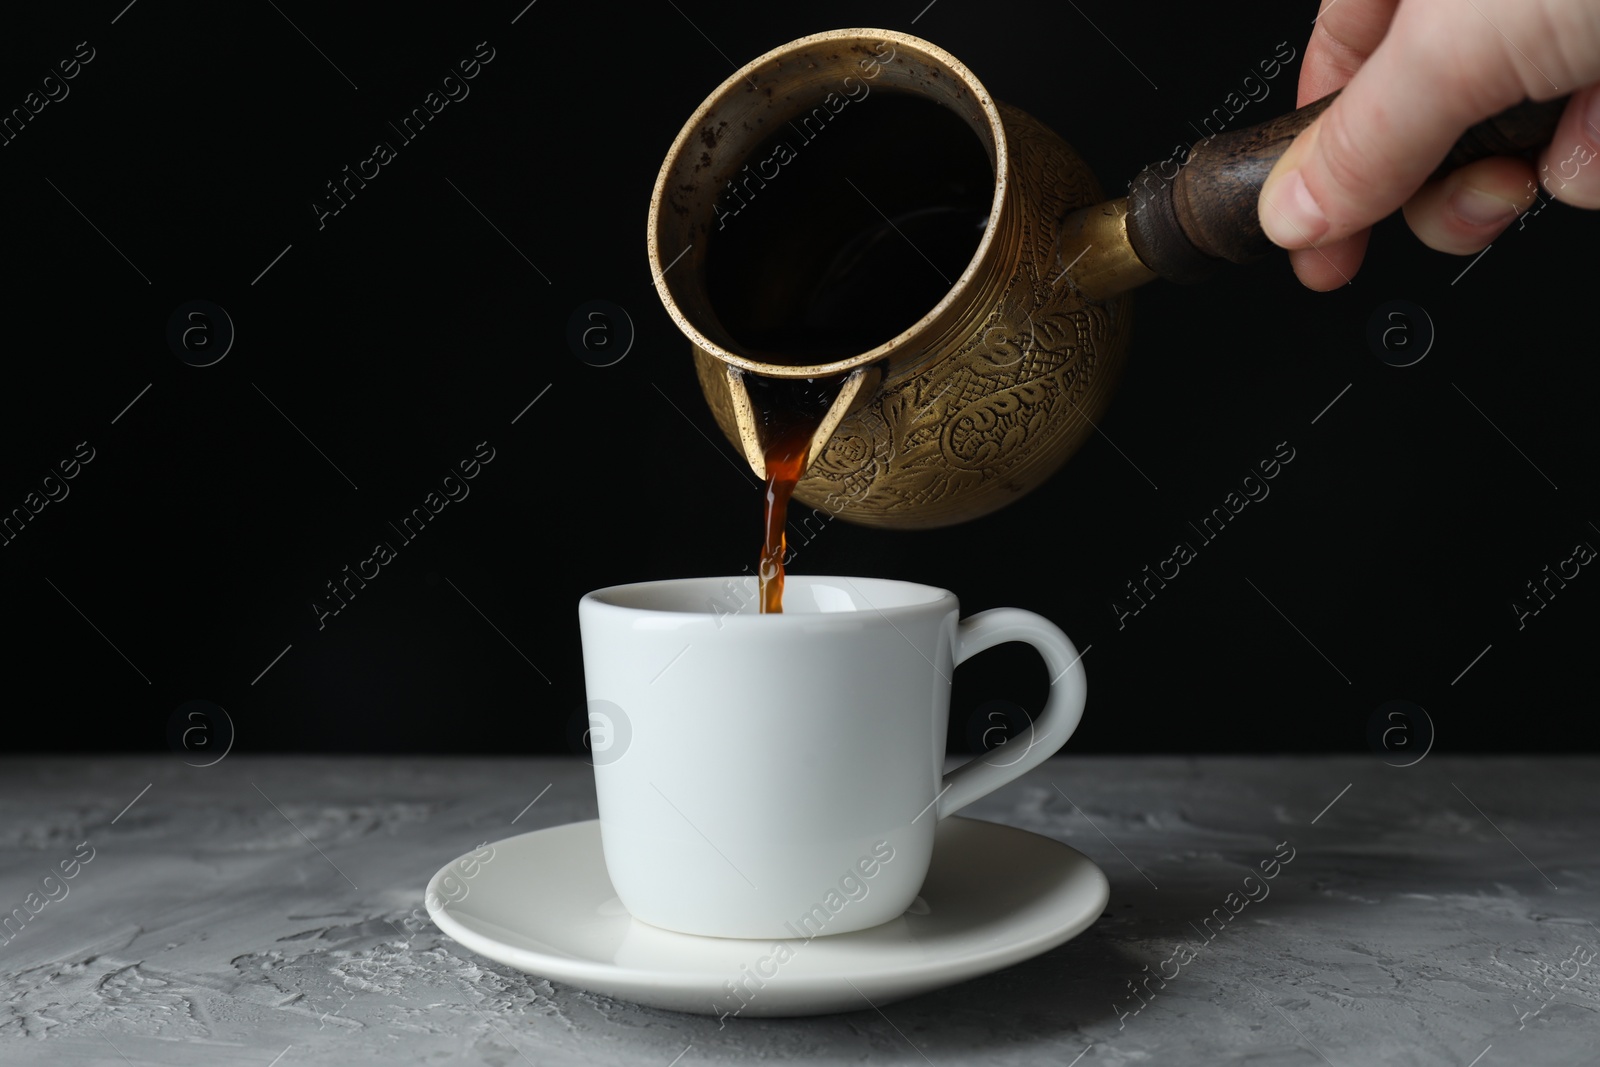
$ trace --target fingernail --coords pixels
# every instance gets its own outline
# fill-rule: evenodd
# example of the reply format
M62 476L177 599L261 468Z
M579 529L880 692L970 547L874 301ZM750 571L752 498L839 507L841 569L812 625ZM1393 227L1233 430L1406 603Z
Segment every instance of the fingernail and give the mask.
M1263 230L1272 241L1281 247L1294 249L1310 247L1325 235L1330 223L1310 192L1299 170L1292 170L1269 181L1262 193L1262 202L1266 209L1260 213Z
M1468 186L1463 186L1452 194L1449 200L1451 210L1470 225L1478 227L1494 224L1505 224L1515 219L1519 213L1519 207L1504 199Z

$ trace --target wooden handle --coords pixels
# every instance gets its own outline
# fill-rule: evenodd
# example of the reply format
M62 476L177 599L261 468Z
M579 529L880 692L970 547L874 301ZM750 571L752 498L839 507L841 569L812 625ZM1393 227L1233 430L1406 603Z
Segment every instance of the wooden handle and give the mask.
M1146 167L1133 182L1128 199L1127 232L1136 255L1157 275L1183 284L1208 278L1226 262L1249 263L1276 249L1261 229L1257 212L1259 194L1271 169L1293 141L1337 97L1337 91L1302 108L1259 125L1216 135L1195 145L1182 165L1170 160ZM1521 103L1471 128L1460 138L1433 177L1439 177L1470 162L1495 155L1515 155L1549 143L1568 98Z

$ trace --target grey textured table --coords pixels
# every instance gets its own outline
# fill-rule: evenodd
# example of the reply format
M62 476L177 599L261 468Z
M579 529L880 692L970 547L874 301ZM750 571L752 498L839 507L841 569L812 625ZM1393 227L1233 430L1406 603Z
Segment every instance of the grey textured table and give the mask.
M0 1064L310 1065L355 1063L660 1065L790 1060L831 1063L1134 1064L1520 1065L1594 1063L1600 1046L1600 887L1595 845L1600 818L1595 759L1429 759L1403 770L1360 759L1057 758L966 812L1063 839L1096 860L1113 883L1108 913L1083 936L1012 969L878 1010L811 1019L718 1021L633 1006L512 971L474 956L413 916L433 871L480 842L595 815L591 768L573 760L252 758L235 755L206 770L162 758L0 760L0 913L25 910L0 937ZM1263 900L1228 897L1285 840L1294 852ZM1239 912L1209 941L1200 928L1216 908ZM41 886L45 877L65 863L74 876ZM1168 962L1186 941L1188 962Z

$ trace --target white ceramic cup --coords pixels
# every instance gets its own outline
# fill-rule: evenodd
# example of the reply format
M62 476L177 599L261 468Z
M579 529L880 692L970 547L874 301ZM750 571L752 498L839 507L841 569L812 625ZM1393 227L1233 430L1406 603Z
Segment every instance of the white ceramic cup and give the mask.
M1032 611L1000 607L960 620L956 595L942 589L883 579L791 575L786 582L783 614L759 615L753 578L694 578L612 587L582 597L579 612L601 832L607 870L621 902L634 917L655 926L690 934L745 938L806 938L870 928L901 915L915 899L928 872L936 822L1025 773L1059 749L1081 721L1087 681L1075 647L1060 629ZM952 670L971 655L1010 640L1032 644L1045 660L1052 684L1020 757L1021 737L945 776L943 769Z

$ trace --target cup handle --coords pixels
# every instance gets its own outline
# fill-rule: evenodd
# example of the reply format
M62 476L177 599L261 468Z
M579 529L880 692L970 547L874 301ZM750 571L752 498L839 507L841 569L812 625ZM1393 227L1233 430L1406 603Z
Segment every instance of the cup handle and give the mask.
M1009 753L1022 738L1014 738L985 757L975 758L944 777L936 808L938 818L944 818L1024 774L1058 751L1078 726L1087 697L1086 676L1076 648L1064 632L1046 618L1032 612L1015 608L1000 608L982 611L958 622L954 662L957 666L972 656L1001 643L1019 641L1032 645L1045 661L1052 680L1044 709L1031 725L1024 753L1019 757L996 760L996 754Z

